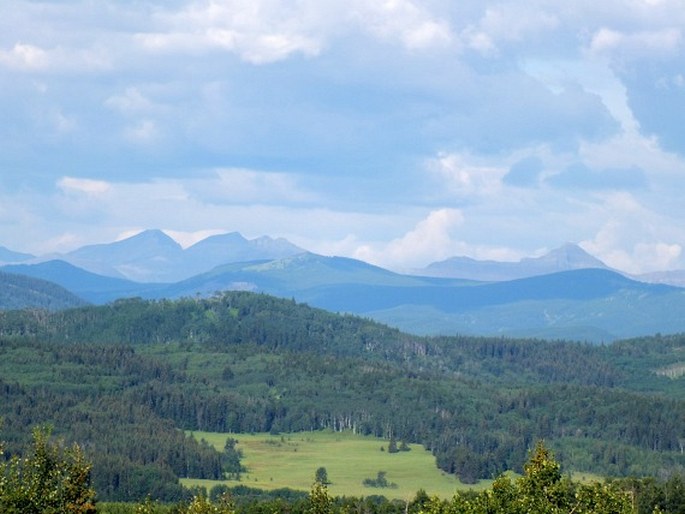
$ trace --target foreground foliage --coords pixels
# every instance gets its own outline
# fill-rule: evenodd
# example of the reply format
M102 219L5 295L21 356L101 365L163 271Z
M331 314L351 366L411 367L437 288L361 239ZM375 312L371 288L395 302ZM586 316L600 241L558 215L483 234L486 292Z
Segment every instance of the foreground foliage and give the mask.
M458 494L449 502L433 499L421 513L428 514L486 514L490 513L523 514L534 513L557 514L633 514L633 498L629 491L624 490L617 484L602 484L596 483L591 485L577 484L562 476L559 465L554 459L544 445L538 444L525 468L525 474L515 481L503 475L495 481L491 489L470 497Z
M90 514L95 513L95 492L90 486L90 475L91 465L86 461L80 448L76 445L66 448L50 441L50 430L46 428L36 428L33 432L33 445L29 454L23 458L15 456L7 461L2 461L3 451L0 444L0 511L4 514Z

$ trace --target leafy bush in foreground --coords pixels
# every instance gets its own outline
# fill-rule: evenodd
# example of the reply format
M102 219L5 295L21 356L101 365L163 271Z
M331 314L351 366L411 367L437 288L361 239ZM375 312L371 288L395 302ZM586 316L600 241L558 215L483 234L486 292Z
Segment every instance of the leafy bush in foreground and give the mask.
M70 448L64 448L60 445L50 441L50 428L36 428L33 432L33 447L29 456L22 458L14 456L8 461L0 461L0 512L7 514L90 514L96 512L94 503L95 492L90 486L90 474L91 466L84 458L80 448L76 445ZM3 449L0 445L0 459L3 455Z

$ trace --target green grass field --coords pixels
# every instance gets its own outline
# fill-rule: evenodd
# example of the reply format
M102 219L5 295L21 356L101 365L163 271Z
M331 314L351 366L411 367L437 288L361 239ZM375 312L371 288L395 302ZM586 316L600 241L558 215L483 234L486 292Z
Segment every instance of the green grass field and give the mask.
M243 463L247 470L242 476L240 482L185 479L181 482L187 486L201 485L209 490L214 484L223 483L229 486L244 485L269 490L287 487L293 489L309 491L314 480L316 469L325 466L330 482L328 489L333 496L359 496L382 495L392 499L412 499L420 488L433 495L448 499L459 489L476 488L480 489L490 485L491 481L484 481L476 486L467 486L460 483L458 479L441 471L436 467L434 457L419 445L410 445L411 451L391 454L387 452L388 440L356 435L348 432L340 433L322 431L290 434L275 436L267 434L227 434L200 432L193 432L195 438L205 440L222 452L227 437L233 437L239 441L237 447L243 451ZM396 484L397 488L374 488L361 485L365 478L375 479L379 471L386 471L387 482Z

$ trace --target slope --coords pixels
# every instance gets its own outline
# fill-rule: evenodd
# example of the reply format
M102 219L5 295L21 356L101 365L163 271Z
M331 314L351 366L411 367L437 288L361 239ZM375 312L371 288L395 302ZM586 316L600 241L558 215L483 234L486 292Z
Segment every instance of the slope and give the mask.
M183 251L180 245L170 237L160 230L147 230L132 237L112 243L91 245L80 248L60 257L60 258L74 265L95 273L108 276L133 280L140 282L161 282L174 279L175 273L175 263L180 257Z
M441 295L437 291L432 301L413 302L408 297L405 304L385 305L366 313L375 319L414 333L431 334L458 333L584 340L595 342L607 342L622 338L661 333L677 333L685 330L685 289L671 286L641 283L606 270L579 270L538 277L484 285Z
M431 283L431 279L398 274L354 259L339 257L327 257L307 252L284 258L229 264L172 285L158 292L159 297L174 297L204 295L225 290L246 290L264 292L278 296L299 298L302 291L317 287L335 287L347 284L355 284L361 287L381 285L396 286L422 286Z
M402 275L352 259L304 253L283 259L229 265L153 292L156 298L206 295L225 290L243 290L261 292L294 299L332 311L367 315L377 320L416 334L455 334L530 336L586 340L599 342L659 332L671 333L685 331L685 290L676 287L638 282L606 269L581 269L500 282L481 282Z
M15 263L27 261L35 257L34 256L26 253L16 252L7 248L3 246L0 246L0 263Z
M159 287L153 284L141 284L123 279L100 275L92 273L61 260L53 260L34 264L24 264L8 265L0 268L4 272L29 276L53 282L61 286L89 302L100 304L120 298L138 296Z
M184 250L183 259L183 279L191 276L206 272L216 267L230 263L283 258L302 253L302 249L281 238L275 239L265 236L250 241L236 232L207 237Z
M0 272L0 309L6 310L27 308L36 308L53 310L62 309L84 305L86 302L57 284L44 280L22 275Z

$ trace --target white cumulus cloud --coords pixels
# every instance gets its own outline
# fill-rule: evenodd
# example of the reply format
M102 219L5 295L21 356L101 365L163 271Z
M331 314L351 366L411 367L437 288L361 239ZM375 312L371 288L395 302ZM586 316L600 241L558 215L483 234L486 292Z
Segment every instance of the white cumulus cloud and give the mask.
M494 194L499 191L502 177L506 174L507 170L499 167L476 164L470 163L472 159L468 156L452 153L443 152L427 161L427 170L441 181L448 192L457 196L478 196Z
M298 177L292 174L275 172L269 172L240 168L224 168L213 171L212 176L194 180L184 181L186 189L201 202L220 204L243 204L250 203L271 204L281 202L292 204L303 203L311 203L317 200L317 195L308 190L300 184Z
M49 57L47 51L37 46L18 42L9 50L0 50L0 64L12 69L25 70L41 70L47 68L50 63Z
M429 48L435 46L443 46L449 44L453 38L452 32L448 21L437 17L417 3L407 0L390 0L377 2L359 1L353 3L354 17L361 27L378 37L385 39L395 39L401 41L407 48L416 50Z
M414 228L401 237L384 244L366 244L359 247L355 252L355 257L369 262L399 270L422 266L434 261L440 260L452 255L458 245L453 233L464 221L463 213L459 210L451 208L442 208L429 213L426 218L418 222Z
M111 184L105 181L71 177L64 177L58 180L57 185L59 189L66 193L74 192L81 193L88 195L100 195L111 190Z
M124 137L129 141L135 144L147 145L156 142L161 136L161 132L156 122L150 119L143 119L128 127L124 131Z
M308 3L289 4L267 0L216 0L209 2L195 2L177 11L168 11L157 15L157 31L139 32L135 37L144 48L153 51L197 53L218 50L235 53L246 61L256 64L272 63L298 53L311 56L320 53L322 41L318 34L317 10Z
M685 239L685 231L670 222L665 214L658 212L643 204L630 193L617 193L605 196L603 205L597 205L594 215L601 221L593 237L582 242L583 247L588 251L616 269L634 273L671 269L678 266L679 259L682 255L682 243Z
M668 27L652 31L624 32L605 27L601 27L592 37L589 48L591 53L612 55L618 53L624 56L628 55L632 59L636 57L647 55L667 55L677 51L682 44L683 36L681 29L672 27Z
M488 56L498 54L501 47L507 44L522 42L539 35L553 31L560 24L557 16L549 13L539 6L532 7L519 3L514 4L502 4L486 7L481 19L476 23L470 24L462 30L461 36L468 46L482 54Z
M132 114L149 111L154 107L152 102L142 93L138 87L130 86L123 93L119 94L113 95L106 99L104 103L106 107L116 110L125 114Z

